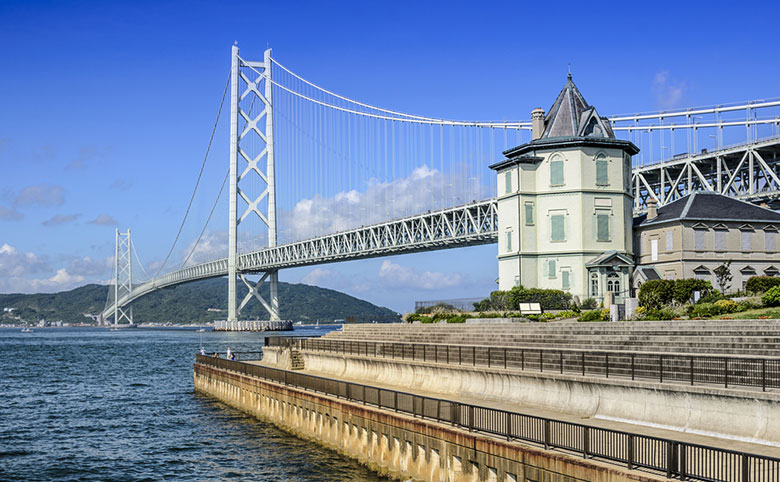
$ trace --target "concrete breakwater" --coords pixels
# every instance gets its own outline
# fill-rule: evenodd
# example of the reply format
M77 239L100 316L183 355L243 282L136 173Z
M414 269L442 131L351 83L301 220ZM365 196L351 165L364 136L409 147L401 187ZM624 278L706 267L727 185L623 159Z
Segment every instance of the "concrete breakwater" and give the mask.
M360 380L364 383L397 384L400 379L409 390L421 389L447 396L466 396L572 413L584 418L605 419L748 442L780 446L780 395L774 393L710 387L610 379L602 379L481 367L456 366L395 359L388 359L302 350L300 354L306 367L316 367L317 373L328 377ZM289 351L274 347L264 347L264 361L281 368L289 367Z
M291 320L277 320L275 321L215 321L214 327L214 331L252 331L256 332L271 331L293 331L293 324Z
M245 412L270 422L305 439L311 439L360 461L378 472L406 480L461 482L487 481L582 482L660 481L664 478L559 452L553 452L519 443L506 441L443 424L292 387L205 364L196 363L194 367L194 385L196 390L214 397Z

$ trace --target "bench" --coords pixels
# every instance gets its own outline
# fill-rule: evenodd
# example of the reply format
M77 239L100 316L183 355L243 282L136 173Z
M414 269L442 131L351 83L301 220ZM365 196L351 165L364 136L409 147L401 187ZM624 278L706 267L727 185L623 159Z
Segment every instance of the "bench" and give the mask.
M543 311L541 307L540 303L519 303L519 308L520 312L524 315L537 314L542 314Z

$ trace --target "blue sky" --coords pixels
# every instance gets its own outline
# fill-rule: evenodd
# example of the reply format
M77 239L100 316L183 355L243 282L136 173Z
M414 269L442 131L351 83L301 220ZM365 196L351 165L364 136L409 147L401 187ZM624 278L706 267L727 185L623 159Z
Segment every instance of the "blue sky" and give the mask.
M438 117L464 119L527 119L535 106L549 107L564 82L569 61L578 87L602 115L780 97L776 23L780 10L777 3L683 2L572 4L536 2L184 2L4 2L0 9L0 292L55 291L109 278L115 227L131 227L140 258L149 268L159 265L176 233L200 165L227 74L231 44L237 40L245 57L259 59L268 45L281 62L315 83L362 101L402 111ZM282 271L282 281L302 281L340 290L398 310L409 310L415 300L484 296L496 286L495 245ZM183 250L197 235L220 185L228 159L225 137L218 134L189 223L172 258L181 261ZM222 213L209 233L216 241L225 217Z

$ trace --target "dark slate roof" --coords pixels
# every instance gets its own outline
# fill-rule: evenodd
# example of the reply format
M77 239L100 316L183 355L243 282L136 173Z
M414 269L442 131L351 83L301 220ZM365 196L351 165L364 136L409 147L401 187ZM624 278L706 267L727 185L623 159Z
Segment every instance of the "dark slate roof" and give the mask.
M503 152L504 156L509 160L532 151L551 149L582 147L620 148L632 155L640 151L632 142L616 138L608 120L599 116L595 108L589 105L573 82L570 75L545 118L545 129L541 137L532 141L509 149ZM499 169L508 165L506 161L501 161L489 167Z
M551 138L574 137L596 137L615 138L614 134L609 123L600 117L596 111L595 107L589 105L572 80L570 73L565 84L545 117L545 129L541 137L542 139Z
M651 280L657 280L661 279L661 278L657 271L654 267L644 267L640 269L646 280L650 281Z
M708 191L698 191L659 208L657 217L648 221L645 214L635 219L635 225L647 226L675 220L683 220L765 222L780 222L780 213L743 201Z
M521 155L502 160L493 164L489 166L490 169L499 170L509 166L513 166L519 164L534 164L543 160L542 157L526 155Z

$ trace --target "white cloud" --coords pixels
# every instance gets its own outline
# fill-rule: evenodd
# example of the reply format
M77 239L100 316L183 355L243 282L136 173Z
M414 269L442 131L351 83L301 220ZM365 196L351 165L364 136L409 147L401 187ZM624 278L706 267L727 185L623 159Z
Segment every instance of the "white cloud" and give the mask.
M465 281L465 276L461 273L445 274L447 273L426 271L421 273L414 268L402 266L389 260L385 260L380 267L378 274L380 280L388 287L413 289L432 290L451 288L461 285Z
M103 259L94 260L87 256L75 259L69 264L68 272L78 276L103 276L112 272L113 266L113 256L110 256Z
M334 273L329 270L317 267L313 270L300 279L300 283L317 286L322 286L327 287L328 281L332 281L334 277Z
M64 224L70 223L76 220L81 215L77 213L76 214L66 215L56 215L47 220L42 222L43 226L50 226L48 227Z
M42 207L61 206L65 201L65 190L60 186L44 184L28 186L24 188L15 196L14 205L20 207Z
M363 225L374 224L398 218L422 213L438 207L442 199L453 200L448 204L461 204L489 197L493 194L489 185L483 185L475 178L465 180L458 174L443 174L439 171L424 165L414 169L408 177L389 182L372 181L364 192L353 190L340 192L330 198L316 197L300 200L290 212L281 214L280 237L284 238L281 242L290 242L343 231Z
M228 256L228 231L214 231L205 233L195 247L195 239L183 250L181 259L179 263L183 262L188 254L192 251L192 255L186 263L187 266L226 257ZM259 249L266 244L267 234L262 234L258 236L254 236L249 233L238 230L238 249L239 253L251 251ZM169 268L171 267L169 260ZM193 245L195 248L193 252Z
M656 73L652 85L652 90L656 96L656 100L659 107L664 108L670 108L678 106L683 98L687 85L683 82L670 81L669 71L661 71Z
M66 268L60 268L54 275L48 278L32 278L34 279L16 277L0 279L0 292L28 293L45 292L54 292L72 289L83 284L85 278L82 276L69 274Z
M8 209L0 206L0 221L14 221L19 220L23 218L23 214L17 211L12 209Z
M111 226L115 226L119 223L111 216L104 213L99 215L93 220L89 221L89 224L100 225Z
M0 248L0 278L13 278L41 272L49 269L47 262L31 252L24 253L19 251L14 247L8 244L3 244Z

